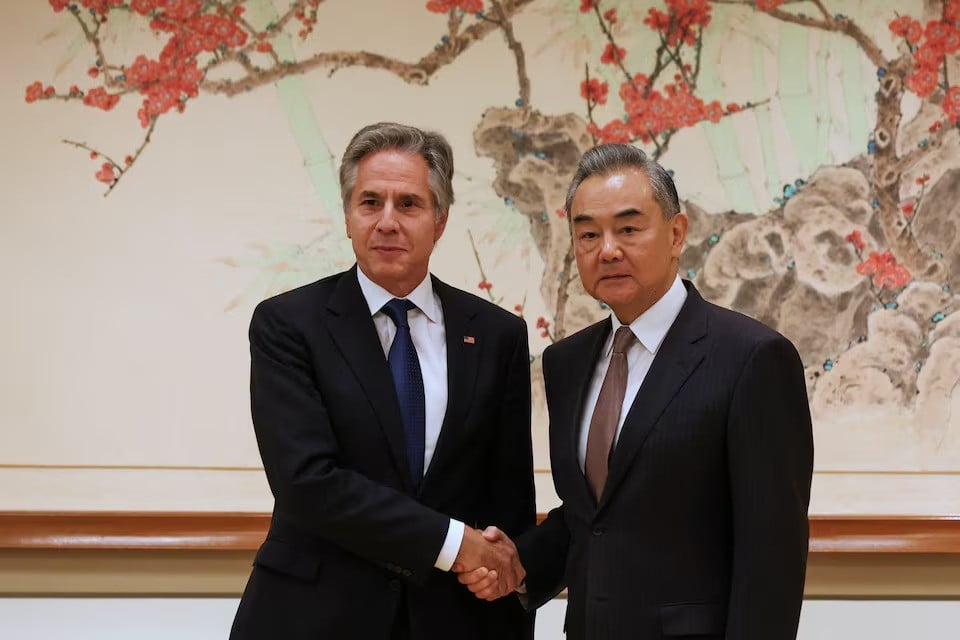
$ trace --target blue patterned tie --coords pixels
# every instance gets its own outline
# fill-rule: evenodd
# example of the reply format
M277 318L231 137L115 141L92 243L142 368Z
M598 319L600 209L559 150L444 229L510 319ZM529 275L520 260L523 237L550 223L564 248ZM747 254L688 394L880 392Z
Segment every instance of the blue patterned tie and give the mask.
M394 298L381 309L396 325L397 331L389 351L388 360L396 391L406 438L406 448L413 485L417 487L423 474L425 447L425 399L422 375L416 350L411 337L407 312L417 307L408 300Z

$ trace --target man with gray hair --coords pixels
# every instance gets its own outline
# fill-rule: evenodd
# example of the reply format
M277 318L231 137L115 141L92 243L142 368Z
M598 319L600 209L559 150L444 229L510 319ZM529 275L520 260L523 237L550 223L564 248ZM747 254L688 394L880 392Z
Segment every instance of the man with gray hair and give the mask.
M530 372L525 321L487 301L444 284L429 273L429 258L445 227L453 199L453 155L442 135L390 122L362 128L348 144L339 170L346 226L357 259L353 268L264 301L256 308L250 325L252 417L258 445L275 503L269 534L258 552L230 634L233 640L402 639L530 639L533 620L514 599L488 602L472 598L449 569L485 566L497 571L501 593L513 590L525 575L510 540L486 541L478 529L494 523L514 537L535 523L530 416Z
M562 506L550 512L545 522L516 542L528 573L524 587L529 605L537 606L567 587L566 633L569 640L696 638L700 640L793 640L796 635L803 593L808 537L807 513L812 472L812 432L803 368L796 350L786 338L753 319L704 301L691 283L677 276L688 223L670 175L633 145L609 144L590 149L580 162L566 199L578 269L585 291L611 308L611 316L547 348L542 359L549 417L552 472ZM460 577L481 598L499 596L491 571L481 568ZM483 535L493 542L506 536L492 527Z

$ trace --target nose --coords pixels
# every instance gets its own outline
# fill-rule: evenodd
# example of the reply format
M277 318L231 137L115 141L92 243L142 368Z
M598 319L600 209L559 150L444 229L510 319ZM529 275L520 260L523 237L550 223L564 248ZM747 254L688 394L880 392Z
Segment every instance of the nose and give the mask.
M397 213L392 202L388 201L384 205L376 226L377 231L384 233L392 233L397 231L398 225Z
M606 262L612 262L622 259L622 252L616 237L613 233L603 233L602 242L600 249L600 260Z

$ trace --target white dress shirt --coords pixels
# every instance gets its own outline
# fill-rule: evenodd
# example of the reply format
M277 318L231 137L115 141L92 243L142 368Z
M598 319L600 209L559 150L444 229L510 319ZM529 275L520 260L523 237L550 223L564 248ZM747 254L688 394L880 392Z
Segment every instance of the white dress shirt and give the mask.
M628 371L627 386L615 436L615 444L619 437L626 417L660 347L668 331L677 317L687 297L687 291L678 275L669 290L652 306L629 325L637 339L626 352ZM581 417L578 450L578 459L582 471L585 467L585 459L590 423L611 358L614 335L622 323L611 313L612 329L604 344L588 387L584 409Z
M447 359L445 328L441 303L432 286L430 274L405 298L417 307L408 311L408 321L411 335L420 365L425 397L425 448L423 465L424 473L428 469L434 453L446 411L448 395ZM371 313L384 353L387 358L396 332L396 325L381 309L384 305L395 297L367 277L358 266L357 274L360 287ZM444 571L449 571L458 554L464 533L464 523L451 519L444 542L434 566Z

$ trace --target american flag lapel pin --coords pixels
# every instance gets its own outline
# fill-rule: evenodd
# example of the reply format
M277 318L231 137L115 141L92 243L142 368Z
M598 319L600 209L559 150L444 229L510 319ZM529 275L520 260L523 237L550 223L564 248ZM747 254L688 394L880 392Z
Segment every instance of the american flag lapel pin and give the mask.
M466 344L471 344L471 345L476 343L476 340L474 336L464 336L463 341Z

